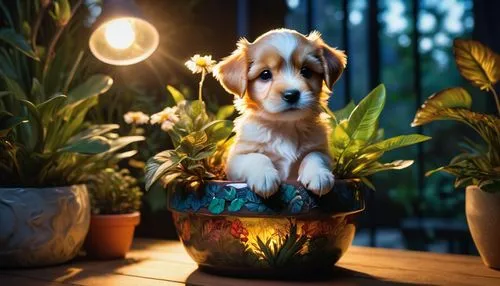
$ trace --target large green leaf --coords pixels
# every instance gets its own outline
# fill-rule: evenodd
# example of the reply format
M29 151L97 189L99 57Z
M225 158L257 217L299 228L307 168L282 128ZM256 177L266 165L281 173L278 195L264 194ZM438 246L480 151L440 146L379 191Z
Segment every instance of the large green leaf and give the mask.
M68 140L69 143L78 141L96 136L103 135L113 130L115 130L119 128L119 124L103 124L99 125L93 125L75 135Z
M229 118L233 113L234 113L235 109L234 105L227 105L219 107L219 108L216 115L216 119L221 120Z
M478 113L470 111L471 99L469 94L463 88L455 88L442 91L431 97L425 102L423 107L418 111L412 124L412 126L422 125L437 120L455 120L466 124L477 132L489 146L489 152L491 160L495 162L500 162L500 118L495 116Z
M351 100L346 106L339 110L333 112L337 121L338 122L339 122L345 119L348 119L352 112L355 108L356 106L353 100Z
M364 148L362 152L386 152L395 149L415 144L426 141L431 139L431 137L426 136L418 134L412 134L410 135L404 135L398 136L381 141L368 146Z
M172 96L176 104L178 104L183 101L185 100L185 98L183 94L177 89L174 87L170 85L167 85L166 88L168 91Z
M205 131L206 134L208 139L208 142L216 143L222 140L223 140L227 139L232 132L233 128L233 122L229 120L215 120L205 125L200 131Z
M352 112L349 118L349 123L346 130L351 139L364 140L369 140L377 129L377 123L384 106L386 97L385 86L382 84L378 86L367 95Z
M77 141L58 149L58 152L71 152L83 154L98 154L106 151L110 149L110 142L107 138L100 136L95 136L93 137L84 139Z
M0 41L3 41L10 45L24 54L29 57L33 59L38 61L39 59L31 47L27 42L23 36L15 32L13 29L9 28L4 28L0 29Z
M178 154L175 150L169 150L158 153L154 156L148 160L146 165L145 174L146 190L148 190L162 177L170 170L174 168L186 158L186 156Z
M462 76L468 80L474 85L478 87L482 90L489 90L493 89L494 84L500 80L500 58L490 49L477 41L469 40L456 39L453 44L453 49L457 66Z
M108 153L112 153L117 151L131 144L136 142L140 142L145 140L145 136L123 136L111 141L110 145L110 149L106 152Z
M472 99L469 93L464 89L460 87L456 87L443 90L430 96L416 113L414 120L411 125L413 127L426 124L433 121L438 120L454 119L454 116L448 116L452 113L451 109L460 109L469 110L472 105Z
M50 121L54 120L55 115L65 104L68 98L64 95L57 95L53 97L42 103L36 106L39 111L42 123L46 127Z
M208 144L208 137L205 131L197 131L193 132L186 136L182 138L182 139L179 146L179 151L180 151L188 155L193 155L203 148Z
M68 96L68 103L73 104L80 101L93 96L99 95L108 91L111 87L113 83L112 78L106 75L98 74L90 77L83 83L69 91Z
M43 146L44 140L44 127L41 120L40 114L36 106L31 102L27 100L20 100L20 103L25 106L28 112L28 118L29 124L27 124L20 126L23 129L25 138L22 142L24 142L28 148L32 149L38 152L40 152Z
M412 165L415 162L412 160L397 160L392 162L383 164L381 163L376 162L366 168L366 170L363 170L358 173L359 176L368 176L382 171L391 170L398 170L406 168Z

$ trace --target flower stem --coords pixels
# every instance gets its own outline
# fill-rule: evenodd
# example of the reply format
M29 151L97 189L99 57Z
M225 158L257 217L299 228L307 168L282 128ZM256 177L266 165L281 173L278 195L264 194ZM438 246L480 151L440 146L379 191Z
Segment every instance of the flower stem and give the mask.
M490 89L493 94L493 96L495 100L498 113L500 116L500 100L498 95L495 90L493 86L492 85Z
M38 33L40 26L48 7L51 3L51 1L47 1L44 5L41 5L41 7L34 24L32 30L32 34L31 43L33 51L37 54L37 47L36 42Z
M199 88L198 94L199 92L198 99L201 103L202 99L202 93L203 85L205 78L206 74L206 70L204 68L202 71L201 81L200 79Z
M54 57L55 48L57 43L65 28L69 23L83 2L83 0L78 0L73 7L71 11L71 13L67 23L63 25L60 25L57 30L50 42L42 72L42 76L44 80L47 72L51 62Z

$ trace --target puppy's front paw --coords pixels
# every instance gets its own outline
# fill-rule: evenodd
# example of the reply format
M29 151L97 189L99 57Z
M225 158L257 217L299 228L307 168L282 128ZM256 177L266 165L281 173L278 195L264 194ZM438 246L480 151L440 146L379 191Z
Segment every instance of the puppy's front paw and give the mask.
M335 182L334 176L331 171L325 168L308 168L303 170L298 179L308 190L312 191L315 195L321 196L326 194L331 191L334 185L334 180Z
M269 197L278 191L280 183L280 179L278 171L274 168L270 167L256 167L247 177L247 183L250 188L257 194L264 198L268 198Z

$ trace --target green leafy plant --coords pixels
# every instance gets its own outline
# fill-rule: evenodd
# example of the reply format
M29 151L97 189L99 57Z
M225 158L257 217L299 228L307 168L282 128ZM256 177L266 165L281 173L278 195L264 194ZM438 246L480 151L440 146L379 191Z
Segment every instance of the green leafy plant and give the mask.
M131 176L129 171L126 169L107 168L90 177L89 191L92 205L92 212L95 214L121 214L132 213L140 209L142 193L138 185L137 179Z
M379 129L379 117L385 104L386 98L386 93L384 85L379 85L373 90L356 106L352 101L344 108L338 111L334 112L325 107L325 111L328 115L326 119L331 127L329 142L330 151L335 161L333 172L337 178L358 180L362 182L372 189L376 189L368 178L369 176L382 171L404 169L412 164L413 160L399 160L388 163L382 163L378 160L388 151L422 142L431 139L429 137L417 134L403 135L387 139L384 139L384 134L383 129Z
M309 239L306 235L299 235L297 231L297 224L290 221L289 232L283 236L278 236L274 242L273 240L273 236L269 237L264 244L261 238L257 235L256 241L253 245L256 251L257 255L271 267L284 267L297 260L301 252Z
M116 153L130 143L143 140L143 136L119 137L114 131L119 127L115 124L91 125L85 121L86 113L97 104L99 96L107 91L113 83L112 79L105 75L96 74L88 77L81 76L80 81L74 81L77 74L82 75L81 68L82 53L75 55L71 48L75 43L67 36L78 31L78 24L70 23L83 1L76 1L72 8L67 0L50 1L18 3L12 6L19 17L17 22L13 21L8 9L0 2L0 10L9 26L0 28L0 181L2 186L34 186L38 187L67 185L86 182L89 176L115 164L120 160L134 155L135 151ZM43 32L45 36L52 35L45 45L37 42L42 19L53 3L53 28ZM34 23L32 27L27 23ZM69 30L64 34L65 28Z
M173 144L174 149L162 151L148 160L145 173L146 189L150 189L153 184L160 180L168 189L173 190L180 185L189 190L196 190L207 180L224 179L225 175L223 171L225 153L229 144L233 126L232 121L225 119L235 111L230 107L222 107L217 114L209 113L202 99L202 89L205 76L214 64L210 56L201 57L197 55L185 64L194 72L202 74L200 83L198 100L188 101L181 92L171 86L166 86L177 104L151 116L151 122L161 124L161 128L167 132Z
M462 153L453 158L450 164L428 172L427 175L442 171L456 176L455 187L461 187L473 184L488 192L500 191L500 99L493 86L500 80L500 57L487 47L476 41L456 39L453 45L455 60L461 75L473 85L483 90L490 92L494 98L499 115L477 113L471 110L472 104L472 97L464 88L458 87L446 89L431 95L417 112L412 126L418 126L440 120L451 120L460 122L472 128L481 138L483 142L477 143L467 138L461 145Z

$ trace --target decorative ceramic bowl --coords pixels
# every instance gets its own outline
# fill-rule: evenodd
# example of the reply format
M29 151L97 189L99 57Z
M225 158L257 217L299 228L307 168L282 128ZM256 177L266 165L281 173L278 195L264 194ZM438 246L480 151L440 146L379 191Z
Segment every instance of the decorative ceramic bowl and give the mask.
M293 183L282 184L278 193L268 199L263 199L250 190L246 183L221 181L214 181L206 184L199 193L174 192L169 198L169 208L173 213L174 221L178 234L188 253L199 265L201 270L223 275L292 277L297 276L328 273L349 247L354 237L355 232L354 217L364 209L363 193L358 185L338 180L333 190L326 195L319 197L309 192L299 184Z
M90 203L86 185L73 185L64 187L32 188L0 188L0 267L29 267L55 265L68 261L75 257L83 243L89 227L90 219Z

